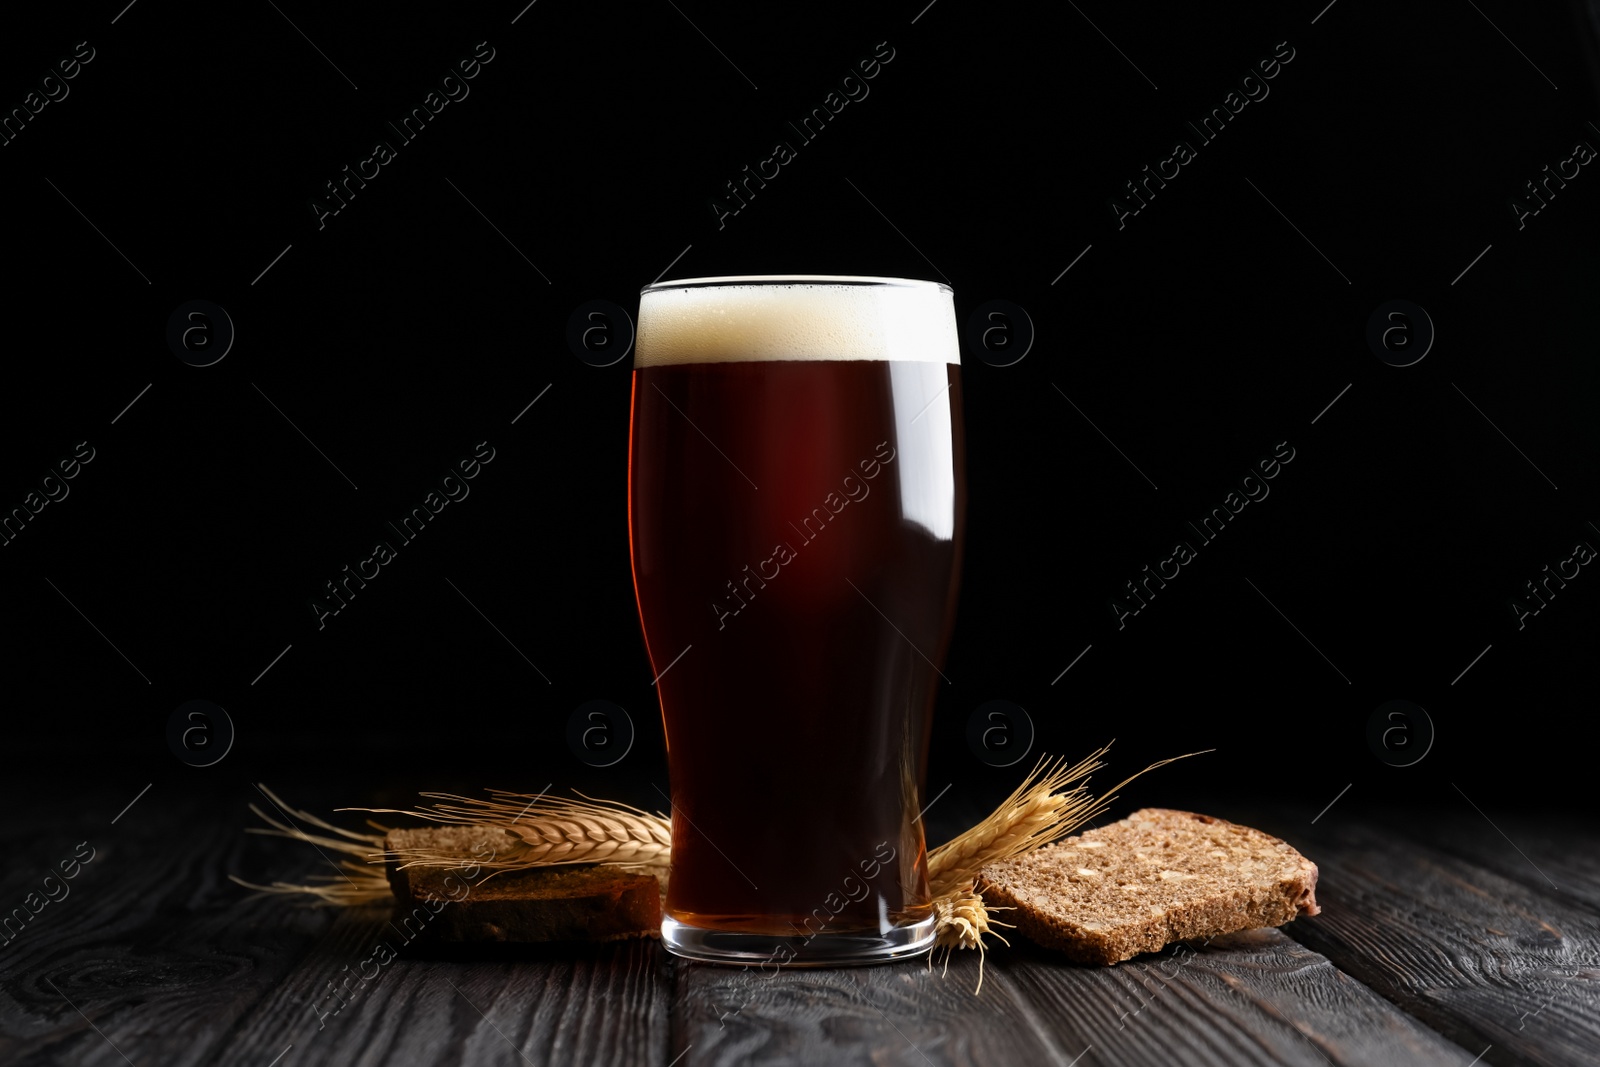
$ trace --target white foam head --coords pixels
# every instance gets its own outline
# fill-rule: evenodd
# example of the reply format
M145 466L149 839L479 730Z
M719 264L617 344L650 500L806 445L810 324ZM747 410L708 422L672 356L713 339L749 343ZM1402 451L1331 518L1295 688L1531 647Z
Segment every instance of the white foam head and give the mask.
M634 364L635 368L673 364L725 362L862 360L959 363L959 344L951 288L939 283L887 278L812 276L759 276L675 280L647 286L641 295Z

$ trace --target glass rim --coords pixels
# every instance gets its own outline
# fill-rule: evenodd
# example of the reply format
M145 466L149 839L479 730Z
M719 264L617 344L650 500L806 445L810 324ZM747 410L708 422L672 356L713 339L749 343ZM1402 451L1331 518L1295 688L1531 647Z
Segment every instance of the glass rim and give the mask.
M770 275L723 276L674 279L654 282L641 288L640 297L653 292L679 289L798 284L815 284L849 286L937 289L953 295L953 289L949 284L930 280L872 276L842 276L811 274L769 274Z

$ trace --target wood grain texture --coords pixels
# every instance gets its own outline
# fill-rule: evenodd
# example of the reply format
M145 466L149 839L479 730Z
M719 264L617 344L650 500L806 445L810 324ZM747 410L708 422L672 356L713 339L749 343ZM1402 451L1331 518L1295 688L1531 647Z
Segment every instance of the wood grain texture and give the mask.
M1308 853L1323 867L1318 895L1324 910L1315 922L1293 923L1287 930L1292 937L1329 957L1337 966L1474 1053L1485 1048L1484 1063L1590 1066L1600 1061L1600 914L1377 825L1332 819L1306 832Z
M180 1065L212 1062L211 1051L228 1027L259 997L283 980L334 920L334 912L285 907L285 901L254 899L225 878L229 870L260 878L269 867L290 878L305 876L324 862L313 853L266 847L238 832L246 809L195 792L156 787L114 825L110 821L143 783L43 816L27 839L7 841L7 856L25 858L8 868L0 899L10 902L38 882L42 869L87 840L96 853L71 882L70 896L45 908L0 955L0 1063L114 1065L158 1063Z
M599 946L532 947L501 953L502 958L462 960L403 954L388 962L368 964L380 944L399 945L403 939L384 908L348 909L289 978L268 993L232 1031L214 1062L244 1063L293 1045L293 1066L408 1064L640 1064L661 1067L666 1061L670 973L658 942L631 941Z
M378 948L406 940L386 909L315 909L248 893L225 878L305 880L332 869L307 846L241 834L255 790L241 783L201 790L189 784L162 782L113 826L110 821L144 783L121 784L66 805L9 796L10 808L38 802L38 817L6 826L0 906L18 905L52 867L87 839L97 850L64 899L43 908L0 953L0 1061L7 1064L148 1065L486 1065L954 1064L1150 1065L1200 1067L1228 1064L1467 1064L1488 1044L1484 1063L1593 1064L1600 1042L1596 944L1600 944L1600 889L1592 878L1594 830L1548 830L1509 818L1500 824L1561 889L1557 891L1490 827L1444 814L1376 827L1328 819L1309 833L1284 813L1217 812L1280 834L1321 864L1324 914L1275 931L1240 934L1100 968L1076 967L1019 939L990 953L980 996L975 954L955 955L946 976L923 961L857 970L763 972L675 961L655 942L511 948L464 957L411 947L390 960ZM330 801L299 791L291 800L319 812L349 799L348 787Z
M1228 1067L1234 1065L1414 1064L1459 1067L1466 1061L1461 1048L1428 1029L1278 930L1259 930L1178 945L1107 968L1067 966L1046 950L1022 948L1007 955L1000 967L1035 1006L1059 1046L1086 1051L1079 1065ZM1291 925L1316 923L1315 917Z
M797 1065L838 1063L975 1064L1001 1063L1223 1067L1236 1064L1345 1065L1415 1064L1459 1067L1471 1056L1277 930L1223 936L1105 968L1077 966L1023 941L990 954L981 994L974 995L976 959L956 956L947 978L911 964L857 971L729 971L689 964L680 973L674 1025L691 1047L685 1064Z
M1523 885L1538 894L1550 895L1600 912L1600 826L1565 816L1535 818L1521 814L1473 810L1464 799L1459 812L1434 816L1422 823L1402 819L1395 828L1410 839L1424 841Z
M220 797L188 791L153 792L113 828L105 819L57 818L49 829L9 837L8 852L26 861L10 867L0 889L20 900L40 873L87 836L98 848L61 903L48 905L0 956L0 1062L23 1064L267 1064L284 1051L283 1067L320 1064L543 1063L664 1065L666 1061L671 963L655 941L528 950L467 962L424 957L409 949L378 965L378 945L403 946L407 937L392 924L389 908L309 908L289 900L253 894L226 879L231 872L252 881L305 880L333 872L328 860L306 846L241 833L253 820L245 805L260 796L247 787Z
M688 1049L685 1066L757 1064L763 1067L858 1064L890 1065L1067 1064L1079 1050L1058 1046L1021 991L989 962L980 997L972 993L978 981L978 960L973 952L952 957L948 974L921 961L865 968L816 969L788 968L730 968L686 962L679 963L674 1010L674 1046Z

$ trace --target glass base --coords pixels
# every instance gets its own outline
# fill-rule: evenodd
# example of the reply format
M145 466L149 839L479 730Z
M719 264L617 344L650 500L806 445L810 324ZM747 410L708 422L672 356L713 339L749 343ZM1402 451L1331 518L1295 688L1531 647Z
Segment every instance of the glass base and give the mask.
M867 965L915 958L927 954L934 946L936 917L931 914L921 922L880 932L838 933L821 932L809 937L738 932L695 927L664 916L661 927L661 939L668 951L677 956L710 963L780 967L830 967Z

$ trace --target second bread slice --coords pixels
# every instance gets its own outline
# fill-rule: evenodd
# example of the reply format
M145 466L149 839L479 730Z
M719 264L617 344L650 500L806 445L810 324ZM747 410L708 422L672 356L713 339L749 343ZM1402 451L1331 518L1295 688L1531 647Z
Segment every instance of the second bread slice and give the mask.
M1026 937L1082 963L1112 964L1174 941L1281 924L1319 911L1314 894L1318 868L1286 843L1257 830L1191 812L1149 808L1108 825L983 870L979 884L988 905L1016 909L1006 916Z

